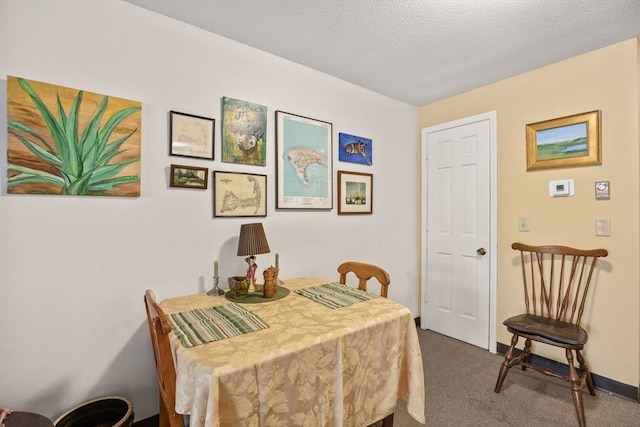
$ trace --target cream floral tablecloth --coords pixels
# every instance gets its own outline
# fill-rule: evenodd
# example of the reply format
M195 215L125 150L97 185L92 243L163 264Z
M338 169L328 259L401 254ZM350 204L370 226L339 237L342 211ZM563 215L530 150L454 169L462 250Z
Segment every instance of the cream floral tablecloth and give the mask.
M398 397L406 401L409 414L419 422L425 423L425 407L423 366L416 328L411 311L402 305L381 297L339 308L332 309L292 292L287 297L272 302L240 305L256 314L270 326L266 329L189 348L183 347L173 332L171 341L177 373L176 412L189 415L192 427L230 426L235 427L248 426L357 427L369 425L395 411ZM223 296L210 297L203 293L164 300L160 305L168 314L229 303ZM329 282L323 279L300 278L285 281L283 285L292 291Z

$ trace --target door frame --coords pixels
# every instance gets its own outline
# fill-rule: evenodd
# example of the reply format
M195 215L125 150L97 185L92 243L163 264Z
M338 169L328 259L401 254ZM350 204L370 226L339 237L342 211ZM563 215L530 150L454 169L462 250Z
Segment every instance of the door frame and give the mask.
M489 351L495 354L497 350L496 334L497 276L497 114L496 110L428 127L422 128L421 133L421 250L420 262L421 266L421 288L420 311L421 313L427 300L427 232L427 196L428 192L427 169L428 165L427 134L455 127L462 126L481 121L489 120L489 134L490 203L490 219L489 252L490 256L489 277L489 290L490 294L489 309ZM426 317L421 315L421 329L428 329Z

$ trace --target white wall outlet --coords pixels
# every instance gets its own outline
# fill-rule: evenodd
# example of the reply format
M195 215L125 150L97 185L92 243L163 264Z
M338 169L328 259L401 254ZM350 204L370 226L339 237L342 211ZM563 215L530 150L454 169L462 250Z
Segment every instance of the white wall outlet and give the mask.
M529 217L518 217L518 231L521 232L528 232L530 231L529 222Z
M596 236L610 236L610 220L608 219L596 219Z

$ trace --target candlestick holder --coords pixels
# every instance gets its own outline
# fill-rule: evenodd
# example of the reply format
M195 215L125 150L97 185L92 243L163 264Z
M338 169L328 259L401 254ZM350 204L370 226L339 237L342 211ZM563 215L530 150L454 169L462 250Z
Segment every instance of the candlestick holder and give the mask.
M207 292L207 295L211 296L215 296L222 295L226 292L218 287L219 278L217 275L213 277L213 282L214 286L211 290Z

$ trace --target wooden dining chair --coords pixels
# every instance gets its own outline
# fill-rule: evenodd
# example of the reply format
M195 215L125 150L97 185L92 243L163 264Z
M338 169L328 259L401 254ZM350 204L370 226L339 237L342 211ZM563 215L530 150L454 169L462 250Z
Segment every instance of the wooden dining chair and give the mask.
M155 293L150 289L146 290L144 298L148 323L153 349L155 361L157 378L159 387L159 427L184 427L185 423L182 415L176 413L175 408L176 380L176 375L171 347L170 346L169 335L171 328L168 322L167 317L156 301Z
M339 282L341 284L346 284L346 278L348 273L354 273L359 280L358 289L367 291L367 281L373 277L376 278L380 285L380 296L387 298L388 287L390 283L390 278L387 272L382 268L375 265L352 261L341 263L337 270L340 275Z
M532 246L520 243L512 243L512 249L519 251L522 271L526 312L509 318L503 323L512 334L511 344L501 365L494 392L498 393L511 367L521 365L522 369L531 368L541 373L570 381L573 400L580 426L585 427L585 418L582 391L586 385L591 395L595 395L595 389L588 366L581 352L588 339L588 334L580 324L598 258L608 256L606 249L583 250L564 246ZM532 341L564 348L568 365L568 376L555 370L530 363ZM525 338L524 349L520 355L515 356L517 342L520 337ZM574 352L579 366L578 371L574 364Z
M339 265L337 270L340 275L339 280L340 284L346 285L347 273L353 273L359 279L358 289L365 291L367 291L367 282L374 276L380 285L380 296L387 298L388 288L390 282L390 278L387 272L382 268L375 265L352 261L348 261ZM393 427L394 413L392 413L383 419L376 422L371 426L380 427Z

